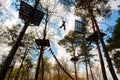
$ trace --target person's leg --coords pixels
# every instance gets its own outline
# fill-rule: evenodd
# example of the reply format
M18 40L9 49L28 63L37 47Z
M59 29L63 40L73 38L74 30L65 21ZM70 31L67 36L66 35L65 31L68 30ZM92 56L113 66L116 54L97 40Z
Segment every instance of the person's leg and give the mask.
M63 24L59 27L61 28L65 25Z
M66 30L65 24L64 26L64 30Z
M62 28L62 26L59 27Z

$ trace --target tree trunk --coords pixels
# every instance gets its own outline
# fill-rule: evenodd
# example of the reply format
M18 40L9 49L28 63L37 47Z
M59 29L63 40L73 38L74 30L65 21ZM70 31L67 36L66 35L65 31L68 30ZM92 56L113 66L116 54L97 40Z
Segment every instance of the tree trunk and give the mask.
M85 61L86 70L86 74L87 80L89 80L88 71L87 62L86 57L85 55L85 59L86 63Z
M36 71L35 75L35 79L33 80L38 80L38 77L40 65L41 60L43 56L43 46L41 46L40 54L38 60Z
M76 61L74 61L74 65L75 75L75 80L77 80L77 70L76 65ZM75 59L75 56L74 57Z
M41 46L40 53L38 60L36 71L35 75L35 79L33 80L38 80L38 77L40 65L41 59L43 58L44 50L43 52L44 46ZM45 28L43 34L43 40L45 40L46 36L46 31L48 22L47 18L48 20L48 14L47 15L45 20L46 24L45 22ZM48 10L47 8L47 14L48 12ZM43 76L45 75L41 75ZM37 0L37 1L38 1L39 0ZM43 78L44 77L42 77L42 78Z
M98 41L98 40L95 42L98 50L98 53L100 61L101 67L103 78L104 80L108 80L107 77L105 69L104 63L102 55ZM93 21L92 22L93 30L95 33L95 26ZM93 19L91 16L91 21ZM91 15L91 14L90 13L90 15Z
M86 34L86 25L84 25L83 31L84 29L83 36L83 46L82 44L83 48L83 51L85 59L86 72L86 74L87 80L89 80L88 72L87 61L88 63L87 58L88 52L87 54L88 50L87 52L86 41L86 36L85 38ZM82 17L83 21L85 20L85 17L84 16ZM84 22L83 22L83 23L84 23Z
M100 34L99 26L98 25L93 14L92 9L91 9L89 4L87 4L87 8L91 18L91 20L95 25L94 30L96 28L98 36L102 45L102 46L104 53L105 56L107 61L109 70L114 80L118 80L118 79L115 73L111 60L109 56L108 51L103 40L102 36Z
M42 80L44 80L44 59L42 55Z
M96 41L96 43L97 47L100 60L101 67L103 78L104 80L108 80L107 77L105 69L104 62L103 60L101 51L99 45L98 41Z
M13 70L13 68L11 68L9 72L7 80L11 79L10 78L10 76Z
M20 72L23 65L23 63L28 52L27 53L28 47L26 47L22 61L20 66L18 70L14 80L18 80L18 77Z
M0 72L0 79L3 80L4 80L5 77L7 73L9 67L16 52L19 46L22 39L29 24L29 22L25 22L25 24L20 33L18 37L11 50L9 53L7 58L6 59Z
M90 63L91 65L90 61L90 59L88 62L90 70L92 80L94 80L94 79L91 66Z
M20 80L24 80L24 74L26 73L26 69L22 69L24 70L22 74L21 73L21 77Z
M14 68L15 62L16 61L13 61L12 68L11 68L9 73L8 76L7 80L9 80L11 76L11 74Z
M57 69L58 73L57 71L58 76L58 80L60 80L60 69L58 65L58 71Z
M6 59L0 72L0 79L3 80L4 80L7 73L9 67L15 54L17 50L24 35L26 30L29 25L29 21L27 22L25 22L25 24L20 33L18 37L11 50L9 53L7 58ZM35 0L35 3L34 8L36 8L40 0ZM30 16L30 18L31 18L31 17Z
M30 77L29 72L29 67L30 69L29 64L25 65L27 66L27 71L26 76L27 74L27 80L29 80Z
M100 42L101 42L104 53L105 56L107 61L109 70L114 80L118 80L118 79L114 70L113 65L110 58L106 47L102 37L101 38L100 31L98 29L99 38L100 38ZM96 27L98 28L98 26ZM96 23L96 22L95 21L95 23Z

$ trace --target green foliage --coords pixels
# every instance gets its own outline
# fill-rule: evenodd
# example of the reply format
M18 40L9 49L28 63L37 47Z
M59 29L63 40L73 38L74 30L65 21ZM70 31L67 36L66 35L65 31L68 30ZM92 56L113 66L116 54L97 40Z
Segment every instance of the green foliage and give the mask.
M113 32L113 39L119 42L120 42L120 18L118 18L117 22L116 20L117 24L116 23L115 28Z
M109 44L108 43L107 48L110 52L111 51L117 48L120 48L120 18L118 18L117 22L116 20L117 24L115 26L114 31L113 29L112 37L107 40L107 41ZM120 51L116 51L113 55L113 59L112 57L113 60L118 73L120 73Z
M105 5L111 0L77 0L76 3L76 9L75 14L79 16L80 15L86 15L87 16L88 15L89 17L89 13L86 12L88 11L86 11L88 6L85 4L89 4L91 8L91 9L93 12L95 16L100 16L107 17L105 16L109 17L111 15L111 11L110 7L111 9L110 5L106 5L108 6Z
M46 79L48 76L47 74L51 74L51 71L50 70L51 70L51 64L49 62L47 57L45 57L43 59L44 60L44 78L45 78L45 80L48 80ZM42 62L41 61L40 68L39 69L38 79L41 80L41 77L42 77ZM35 64L35 70L37 65ZM48 73L46 74L46 73Z
M116 51L115 55L114 53L113 55L113 59L115 66L117 70L117 73L120 73L120 51Z
M120 68L120 51L116 51L116 52L117 53L113 54L113 58L115 65L116 68Z
M68 52L73 52L74 51L76 47L80 46L82 41L82 35L73 31L69 31L68 35L65 36L64 39L60 40L58 44L63 45L65 47Z
M17 72L18 68L15 68L12 72L10 78L14 79L15 76Z
M3 26L4 27L2 31L1 30L2 33L0 37L0 42L6 44L7 42L8 45L12 45L13 43L16 39L18 35L18 33L20 29L21 26L18 24L19 25L14 25L12 26L14 27L10 28Z
M8 44L8 46L14 45L13 44L16 40L18 36L21 29L21 25L19 24L16 25L14 25L10 28L6 27L6 28L5 32L4 30L1 36L0 37L0 42L6 44ZM32 45L33 41L35 38L35 33L34 35L33 31L28 30L30 31L28 32L24 35L23 39L20 44L20 46L24 47L28 45L28 44L31 45Z
M116 20L117 24L115 26L114 31L113 29L112 37L107 40L107 41L109 44L107 46L108 50L110 51L117 48L120 48L120 18L118 18L117 22Z

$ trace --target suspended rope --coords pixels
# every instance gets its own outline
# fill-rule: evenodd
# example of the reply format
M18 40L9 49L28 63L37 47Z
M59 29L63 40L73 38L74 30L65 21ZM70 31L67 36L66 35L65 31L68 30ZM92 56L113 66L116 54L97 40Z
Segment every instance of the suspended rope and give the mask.
M63 67L60 63L57 58L54 54L51 48L49 50L54 58L55 58L56 61L62 70L73 80L75 79L63 68Z

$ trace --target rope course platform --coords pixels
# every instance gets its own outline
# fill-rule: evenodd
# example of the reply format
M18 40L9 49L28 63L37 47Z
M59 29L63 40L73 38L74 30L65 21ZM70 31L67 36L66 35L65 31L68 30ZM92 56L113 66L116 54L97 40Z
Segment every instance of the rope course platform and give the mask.
M69 60L77 62L79 59L78 57L73 57Z
M94 42L98 40L99 38L96 30L93 34L92 34L87 38L86 39L87 41L91 41ZM101 32L100 33L101 37L103 37L107 34Z
M39 46L50 46L50 43L48 39L35 39L36 44Z
M43 17L45 13L44 13L41 11L31 6L23 1L21 1L19 13L19 18L20 18L26 22L30 21L28 22L32 24L33 24L38 26L43 18Z

